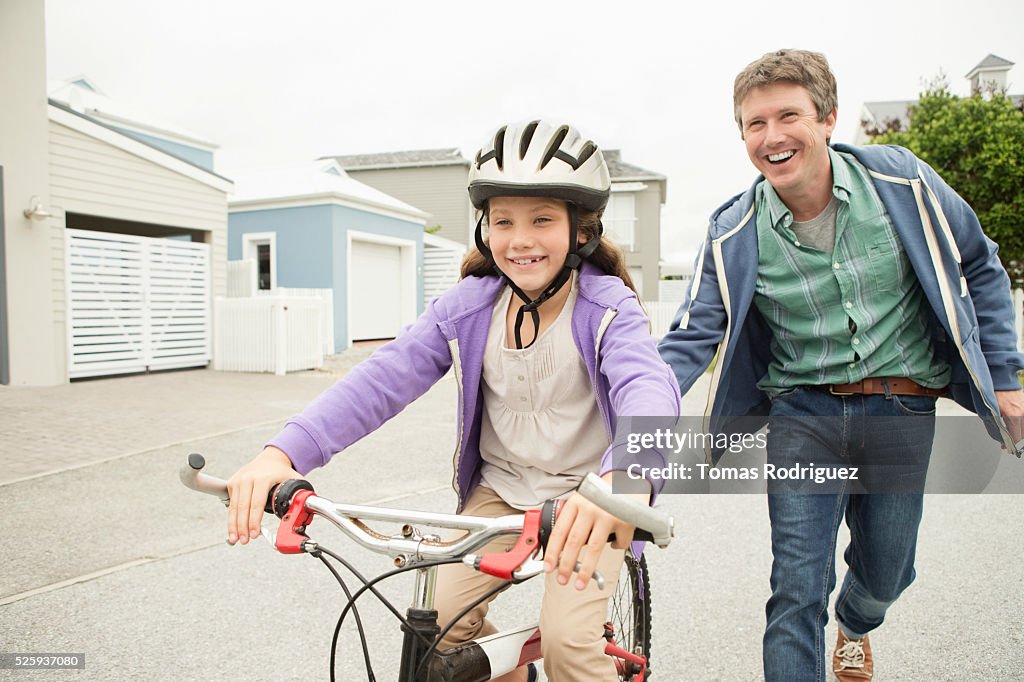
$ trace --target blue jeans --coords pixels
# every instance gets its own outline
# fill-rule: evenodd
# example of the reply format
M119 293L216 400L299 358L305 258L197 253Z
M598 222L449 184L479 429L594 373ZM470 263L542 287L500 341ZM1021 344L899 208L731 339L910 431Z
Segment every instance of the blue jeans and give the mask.
M783 468L795 465L860 466L890 479L904 477L899 493L859 494L854 484L838 480L817 488L816 493L793 491L769 481L768 506L772 532L771 596L766 607L767 624L763 641L763 662L766 681L826 681L824 632L829 598L836 585L835 556L838 527L844 516L852 537L844 556L849 569L835 604L836 619L849 636L862 636L881 624L889 606L915 578L914 563L917 535L923 507L923 485L934 434L935 398L920 396L853 395L836 396L815 388L801 388L773 399L767 441L768 463ZM893 477L885 471L898 461Z

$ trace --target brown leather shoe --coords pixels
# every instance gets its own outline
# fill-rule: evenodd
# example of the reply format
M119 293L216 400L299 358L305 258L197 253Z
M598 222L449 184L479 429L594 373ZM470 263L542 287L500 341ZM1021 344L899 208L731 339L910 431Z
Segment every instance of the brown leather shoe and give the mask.
M833 672L838 682L862 682L873 679L873 661L868 636L858 640L848 639L840 628L836 645L833 655Z

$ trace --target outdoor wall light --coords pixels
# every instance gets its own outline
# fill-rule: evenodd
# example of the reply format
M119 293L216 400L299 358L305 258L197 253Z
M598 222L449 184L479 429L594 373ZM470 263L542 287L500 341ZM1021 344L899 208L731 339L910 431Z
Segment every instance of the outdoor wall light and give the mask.
M53 215L45 210L39 197L34 195L30 200L30 207L22 211L24 216L34 221L41 221L51 217Z

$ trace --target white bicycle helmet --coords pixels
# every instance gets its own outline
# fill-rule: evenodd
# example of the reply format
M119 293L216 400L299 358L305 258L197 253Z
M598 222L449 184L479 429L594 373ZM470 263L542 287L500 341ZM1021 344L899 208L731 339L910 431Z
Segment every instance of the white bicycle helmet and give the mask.
M521 328L526 313L530 313L535 331L533 342L540 323L538 308L562 288L582 262L598 247L603 229L599 221L598 234L582 246L578 245L578 209L601 212L607 204L610 192L610 178L607 165L601 152L593 142L585 139L574 127L537 120L524 124L502 126L477 154L469 172L469 192L472 204L483 212L489 199L499 196L522 196L553 197L567 202L570 216L569 248L564 267L537 298L532 300L511 279L495 266L516 294L524 303L518 312L514 329L516 347L522 349ZM481 216L474 231L477 249L494 263L492 254L483 238Z
M472 204L482 211L488 199L495 196L551 196L573 203L586 210L601 211L606 206L610 191L610 180L608 168L601 152L593 142L584 138L574 127L537 120L524 124L502 126L483 148L479 150L469 172L469 191Z

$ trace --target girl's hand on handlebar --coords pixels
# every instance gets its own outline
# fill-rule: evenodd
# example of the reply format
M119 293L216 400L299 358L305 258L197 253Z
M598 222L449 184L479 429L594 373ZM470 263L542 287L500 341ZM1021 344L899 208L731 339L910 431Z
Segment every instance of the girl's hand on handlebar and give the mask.
M250 538L256 539L260 532L262 516L270 490L280 482L301 477L294 469L291 461L284 452L277 448L268 446L255 458L236 472L227 482L230 501L228 511L228 542L233 545L240 540L242 544L247 544Z
M562 585L567 585L577 561L582 560L575 584L576 590L583 590L591 578L602 552L607 544L610 534L614 533L616 538L612 546L616 549L625 549L631 540L636 528L605 511L575 491L565 502L560 510L545 551L544 570L549 573L557 570L557 581ZM649 504L649 494L631 494L630 496L645 505ZM615 472L610 472L601 477L610 484ZM580 559L580 553L586 546L586 556Z

